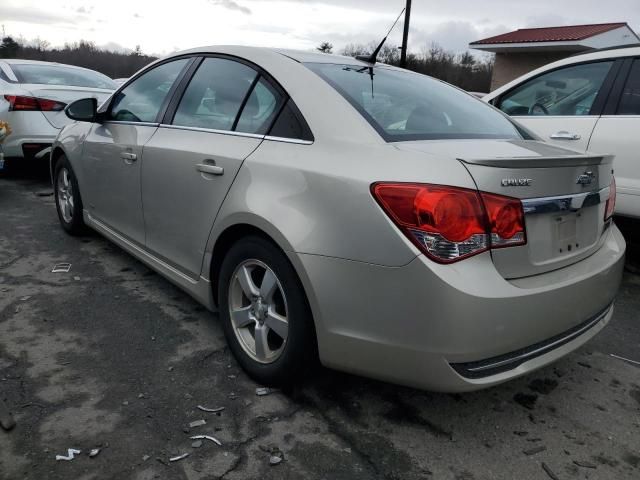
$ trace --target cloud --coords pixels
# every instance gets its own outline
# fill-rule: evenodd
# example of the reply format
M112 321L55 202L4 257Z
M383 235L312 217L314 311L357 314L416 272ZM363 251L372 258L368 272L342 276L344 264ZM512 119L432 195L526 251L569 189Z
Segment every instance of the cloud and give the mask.
M221 6L230 10L238 11L245 14L250 15L252 13L250 9L240 4L233 0L210 0L213 4Z

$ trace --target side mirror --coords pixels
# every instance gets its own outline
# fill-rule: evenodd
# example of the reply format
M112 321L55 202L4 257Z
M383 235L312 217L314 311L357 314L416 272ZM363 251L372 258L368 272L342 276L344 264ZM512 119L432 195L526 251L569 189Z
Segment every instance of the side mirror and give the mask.
M86 98L77 100L68 105L65 109L65 113L70 119L78 121L89 122L95 122L97 115L97 100L94 98Z

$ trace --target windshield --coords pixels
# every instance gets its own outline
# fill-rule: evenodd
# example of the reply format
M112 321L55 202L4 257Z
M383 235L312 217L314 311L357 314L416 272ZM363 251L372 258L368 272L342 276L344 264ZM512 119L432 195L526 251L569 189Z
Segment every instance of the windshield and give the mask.
M330 84L361 113L386 141L430 140L435 139L476 139L480 138L503 139L520 139L524 136L509 119L483 102L460 90L428 76L381 66L372 67L349 65L307 63L306 66Z
M21 83L35 84L56 85L76 86L83 87L107 89L113 90L117 88L117 84L108 77L100 73L90 70L56 65L24 64L13 64L11 67Z

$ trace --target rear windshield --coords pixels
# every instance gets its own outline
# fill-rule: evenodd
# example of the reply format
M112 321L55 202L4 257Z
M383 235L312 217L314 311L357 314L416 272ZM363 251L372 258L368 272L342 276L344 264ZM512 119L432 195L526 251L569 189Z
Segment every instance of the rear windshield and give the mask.
M306 66L326 81L357 109L385 140L390 142L416 140L447 139L520 139L524 136L510 120L480 100L445 83L424 75L382 66L368 67L364 66L314 63L305 63Z
M21 83L36 84L74 86L94 88L109 89L114 90L118 85L108 77L100 73L90 70L54 65L22 64L14 64L10 66Z

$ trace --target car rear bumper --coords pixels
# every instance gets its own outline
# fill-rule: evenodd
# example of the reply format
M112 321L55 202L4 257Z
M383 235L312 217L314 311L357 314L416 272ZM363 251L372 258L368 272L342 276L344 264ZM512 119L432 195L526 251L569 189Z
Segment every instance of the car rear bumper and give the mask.
M54 127L47 121L42 112L35 111L33 112L9 112L7 115L7 120L11 126L12 132L6 139L2 145L4 156L9 157L21 158L28 157L37 157L44 150L51 146L59 132L59 129Z
M488 252L452 265L437 265L421 255L404 267L393 268L312 255L299 255L305 272L304 279L316 322L321 361L327 366L392 382L438 391L465 391L491 386L527 373L556 360L583 344L600 331L612 316L612 304L621 280L624 262L625 242L616 226L607 231L603 247L588 258L568 267L532 277L508 281L498 274ZM542 347L552 343L552 347L512 363L505 369L486 371L481 375L460 374L460 365L477 365L491 360ZM587 324L588 328L571 335Z

